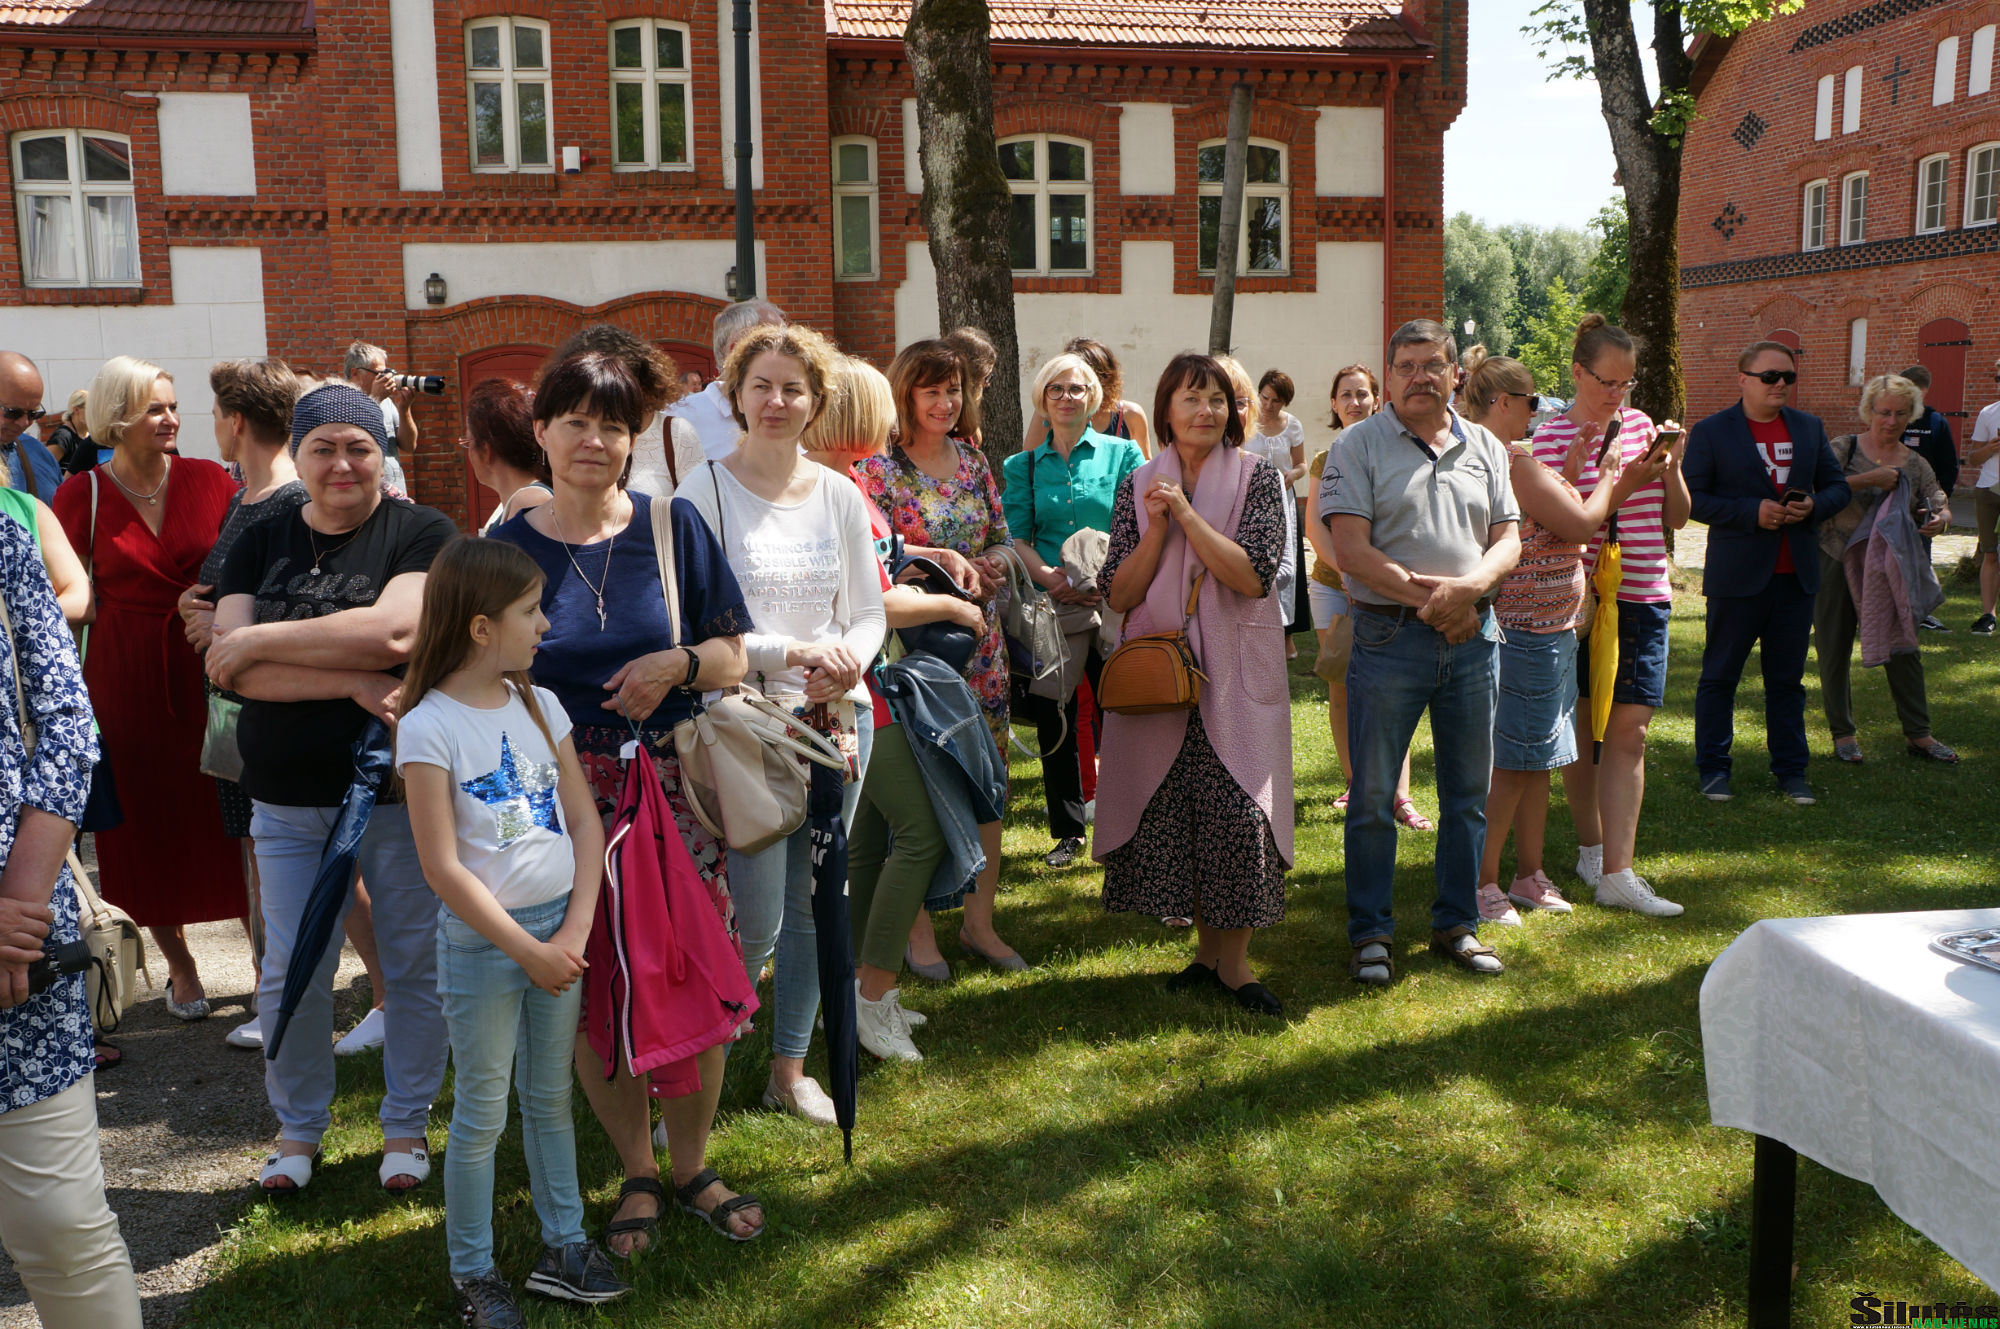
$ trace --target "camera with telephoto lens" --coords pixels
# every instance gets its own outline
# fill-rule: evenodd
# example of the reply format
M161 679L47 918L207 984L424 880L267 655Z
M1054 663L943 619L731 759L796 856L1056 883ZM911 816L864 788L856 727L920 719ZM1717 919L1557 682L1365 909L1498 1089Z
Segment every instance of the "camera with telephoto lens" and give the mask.
M49 988L60 978L83 972L90 967L93 958L87 943L81 940L46 944L42 958L28 965L26 971L31 995L39 994Z
M392 391L408 390L430 395L442 395L445 390L445 380L442 376L414 374L390 373L385 376Z

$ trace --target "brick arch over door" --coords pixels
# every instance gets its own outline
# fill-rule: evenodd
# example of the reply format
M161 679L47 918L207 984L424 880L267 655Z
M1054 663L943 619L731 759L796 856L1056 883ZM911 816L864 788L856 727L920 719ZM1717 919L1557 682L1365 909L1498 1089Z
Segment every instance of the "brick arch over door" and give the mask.
M579 329L601 322L612 323L663 347L681 370L695 369L710 377L716 369L710 347L713 317L727 302L687 293L644 293L586 307L544 297L489 297L436 311L411 311L405 316L411 364L429 366L424 372L448 372L447 392L425 416L443 415L452 426L427 429L412 484L418 500L444 511L464 528L475 527L499 500L479 484L455 443L463 431L466 390L485 377L510 377L529 382L547 352Z

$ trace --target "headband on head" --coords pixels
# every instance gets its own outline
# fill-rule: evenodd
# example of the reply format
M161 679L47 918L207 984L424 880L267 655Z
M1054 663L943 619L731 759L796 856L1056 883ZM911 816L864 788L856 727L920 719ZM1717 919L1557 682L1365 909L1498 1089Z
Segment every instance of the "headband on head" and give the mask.
M380 403L350 385L337 383L318 387L300 397L293 409L289 450L295 457L302 442L313 430L328 424L347 424L364 429L386 452L387 436L384 416Z

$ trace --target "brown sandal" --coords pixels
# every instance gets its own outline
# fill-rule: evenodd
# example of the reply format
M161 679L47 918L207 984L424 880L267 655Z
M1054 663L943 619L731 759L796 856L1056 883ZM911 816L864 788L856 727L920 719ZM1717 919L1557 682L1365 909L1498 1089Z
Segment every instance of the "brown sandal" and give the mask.
M1390 937L1380 936L1365 939L1353 945L1350 957L1350 978L1365 985L1386 987L1394 981L1395 973L1393 942ZM1385 955L1376 959L1363 959L1362 950L1371 945L1380 945L1385 949ZM1364 976L1361 971L1365 968L1380 968L1386 970L1387 976L1379 980Z
M1501 973L1503 969L1493 948L1479 941L1470 927L1459 926L1443 931L1433 930L1429 947L1432 952L1471 972L1486 976ZM1489 958L1493 961L1491 967L1484 966L1478 961ZM1471 945L1460 945L1463 939L1470 939Z

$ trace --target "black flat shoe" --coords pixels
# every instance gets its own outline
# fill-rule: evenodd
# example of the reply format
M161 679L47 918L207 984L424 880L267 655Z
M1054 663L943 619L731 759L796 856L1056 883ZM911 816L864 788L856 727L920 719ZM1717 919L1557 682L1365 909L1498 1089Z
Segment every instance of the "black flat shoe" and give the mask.
M1167 979L1164 987L1170 992L1180 992L1223 988L1217 969L1197 961L1190 964L1183 970Z
M1259 982L1254 980L1234 989L1229 989L1239 1005L1245 1009L1254 1013L1275 1016L1283 1016L1283 1007L1278 998Z

